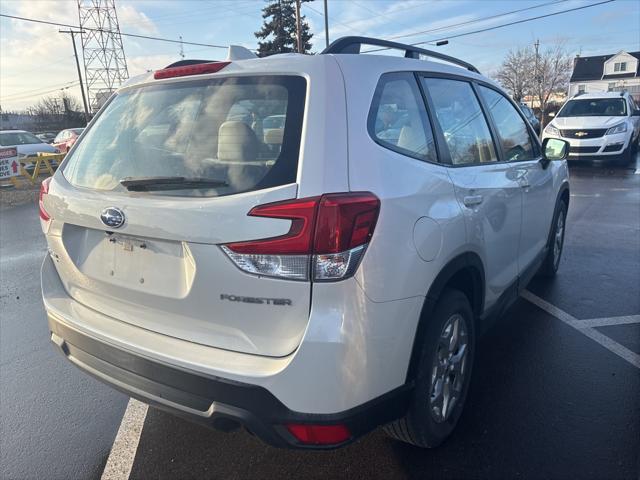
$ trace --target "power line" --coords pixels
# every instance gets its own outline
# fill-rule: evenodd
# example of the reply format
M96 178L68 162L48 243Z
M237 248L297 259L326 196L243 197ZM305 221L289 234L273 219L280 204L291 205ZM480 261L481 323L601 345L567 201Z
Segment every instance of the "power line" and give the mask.
M466 21L432 29L389 37L390 40L413 36L445 30L480 22L526 11L539 8L546 6L560 4L565 2L568 0L558 0L528 7L481 18Z
M120 35L129 37L173 43L179 43L191 45L215 48L227 49L228 46L192 42L182 41L158 37L120 32ZM4 14L0 14L0 17L4 17L24 21L30 22L77 29L81 27L74 25L23 17ZM105 33L115 33L105 29L86 28L83 30L87 30Z
M60 87L73 86L73 84L80 83L76 80L72 81L64 82L43 86L37 88L19 92L0 97L4 99L8 99L9 97L22 96L34 93L44 89L49 89L54 87L58 87L55 89L59 89Z
M410 45L415 46L427 44L444 40L451 40L451 39L485 32L510 26L544 18L584 9L613 2L617 0L604 0L599 2L563 10L551 13L514 21L506 23L472 31L419 42L413 43ZM361 52L364 53L371 53L386 50L389 48L379 48Z
M329 17L329 20L331 20L331 22L336 23L345 27L349 29L353 30L357 33L363 34L363 32L359 30L356 30L351 27L349 23L345 23L341 22ZM306 8L323 17L324 17L324 13L321 12L312 7L306 3L301 4ZM350 22L351 24L360 22L364 20L367 20L368 18L366 19L362 19L352 22Z
M566 13L580 10L600 5L614 2L615 0L606 0L595 3L573 8L529 18L515 21L495 26L445 37L414 43L411 45L415 46L442 40L448 40L460 37L484 32L492 30L536 20Z
M34 97L39 97L51 93L57 92L62 90L66 90L75 86L79 85L78 80L66 86L54 88L47 90L34 92L27 94L23 94L19 96L12 96L12 98L8 98L4 97L0 98L1 101L10 103L20 101Z

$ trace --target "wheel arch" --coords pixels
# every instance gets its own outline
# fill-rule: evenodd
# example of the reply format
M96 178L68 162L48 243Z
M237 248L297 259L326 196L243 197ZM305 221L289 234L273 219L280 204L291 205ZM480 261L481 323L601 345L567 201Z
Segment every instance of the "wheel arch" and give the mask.
M406 382L414 380L417 370L422 346L428 322L438 300L446 288L454 288L463 292L468 298L472 308L476 322L480 317L484 309L485 285L485 276L483 264L478 254L471 252L466 252L455 257L443 267L430 286L423 305L415 335L408 368Z

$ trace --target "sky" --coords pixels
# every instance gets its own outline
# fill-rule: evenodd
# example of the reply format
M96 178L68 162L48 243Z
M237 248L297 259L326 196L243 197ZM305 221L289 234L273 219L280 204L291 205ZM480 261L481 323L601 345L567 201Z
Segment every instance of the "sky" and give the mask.
M345 35L363 35L411 43L447 38L515 21L596 3L600 0L328 0L330 41ZM532 45L538 39L543 50L558 42L563 42L568 52L585 56L640 50L640 0L616 0L610 3L497 29L451 38L446 46L425 46L470 62L486 75L495 72L510 49ZM58 27L32 23L0 17L0 105L3 111L20 110L34 104L44 96L59 95L64 91L80 99L80 92L70 36L58 32ZM262 25L261 11L267 0L115 0L121 32L153 36L216 45L241 45L251 49L258 48L254 34ZM180 59L180 45L158 41L122 37L130 76L161 68ZM76 25L78 21L76 0L0 0L0 13ZM311 26L313 52L319 52L325 47L324 8L322 0L302 4L302 12ZM227 55L225 49L184 45L185 58L222 59ZM529 7L535 8L507 15L501 14Z

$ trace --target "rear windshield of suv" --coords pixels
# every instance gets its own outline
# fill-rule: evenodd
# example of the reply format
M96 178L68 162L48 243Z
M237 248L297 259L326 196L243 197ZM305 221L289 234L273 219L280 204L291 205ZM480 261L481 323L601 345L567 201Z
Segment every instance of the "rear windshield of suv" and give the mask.
M557 116L562 117L595 116L626 116L626 103L624 98L603 98L599 99L590 99L570 100L560 111Z
M128 186L137 182L156 182L154 188L142 189L155 194L190 196L220 196L272 187L295 182L296 178L305 98L306 82L302 77L286 76L262 76L258 77L231 77L209 80L193 80L145 86L121 92L107 105L76 147L64 167L64 176L75 186L101 190L126 190L121 182Z

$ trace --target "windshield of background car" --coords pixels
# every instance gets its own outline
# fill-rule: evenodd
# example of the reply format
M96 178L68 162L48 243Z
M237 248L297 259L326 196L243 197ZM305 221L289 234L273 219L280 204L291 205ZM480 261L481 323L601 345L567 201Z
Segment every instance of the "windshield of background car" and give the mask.
M32 144L39 144L43 143L41 139L30 133L24 132L5 132L0 134L0 145L5 146L25 145Z
M556 117L603 116L626 116L626 101L622 98L604 98L600 99L592 99L570 100L560 111Z
M296 182L296 177L303 117L306 82L303 78L291 76L262 76L258 77L231 77L208 80L197 80L145 86L121 92L107 105L76 146L64 168L64 175L69 182L77 186L101 190L123 190L120 180L154 177L180 177L212 180L211 185L188 185L179 190L149 192L162 195L197 196L220 196L272 187Z

